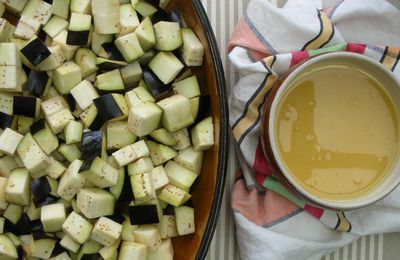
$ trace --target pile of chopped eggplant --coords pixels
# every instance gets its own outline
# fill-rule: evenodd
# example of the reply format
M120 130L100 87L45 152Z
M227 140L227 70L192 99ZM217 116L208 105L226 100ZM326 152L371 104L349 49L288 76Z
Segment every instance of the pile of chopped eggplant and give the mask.
M214 126L210 111L210 97L202 92L197 76L192 73L190 67L203 65L204 49L193 30L186 26L178 10L164 11L169 0L0 0L0 51L0 259L52 259L57 260L80 259L128 260L135 259L173 259L173 248L171 238L195 233L194 210L190 193L201 171L204 151L214 147Z

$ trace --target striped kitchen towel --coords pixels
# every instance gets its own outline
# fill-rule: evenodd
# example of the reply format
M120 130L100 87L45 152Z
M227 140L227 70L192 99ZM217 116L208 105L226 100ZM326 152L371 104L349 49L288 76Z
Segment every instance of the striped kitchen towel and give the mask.
M276 80L293 66L315 55L326 52L341 51L354 52L365 55L379 61L400 78L400 48L388 46L400 46L400 11L384 0L331 0L327 1L315 0L289 0L283 8L278 8L266 0L252 0L244 16L238 24L229 44L229 58L240 74L240 78L236 85L232 86L230 104L230 122L236 142L241 170L234 185L232 197L232 206L236 223L238 243L242 259L318 259L325 254L356 239L361 235L388 232L400 231L400 187L394 190L389 196L373 205L361 209L345 212L336 212L313 207L288 192L273 176L273 172L263 154L260 136L260 126L263 105L269 90Z

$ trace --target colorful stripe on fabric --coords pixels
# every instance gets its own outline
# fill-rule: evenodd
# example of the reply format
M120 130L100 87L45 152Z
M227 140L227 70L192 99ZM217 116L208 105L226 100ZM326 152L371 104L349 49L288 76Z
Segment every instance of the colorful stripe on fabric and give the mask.
M320 23L320 30L318 34L312 39L303 46L302 50L310 50L314 49L321 48L324 46L333 38L335 31L334 27L327 15L323 12L319 10L316 10L318 14L318 18Z

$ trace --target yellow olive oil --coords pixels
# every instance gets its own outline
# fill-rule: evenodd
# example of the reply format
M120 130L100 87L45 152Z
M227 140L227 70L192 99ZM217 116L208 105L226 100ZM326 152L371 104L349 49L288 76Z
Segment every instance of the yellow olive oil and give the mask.
M374 188L390 171L398 154L399 144L399 124L397 111L393 101L381 84L371 76L359 70L347 65L327 65L303 72L299 77L290 83L288 90L283 96L278 107L275 125L278 152L288 172L301 186L307 192L321 199L330 200L344 200L356 198Z

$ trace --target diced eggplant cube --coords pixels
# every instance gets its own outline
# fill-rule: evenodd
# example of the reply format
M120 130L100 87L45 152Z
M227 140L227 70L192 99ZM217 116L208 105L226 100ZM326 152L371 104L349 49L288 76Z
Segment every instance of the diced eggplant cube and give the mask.
M182 206L178 207L175 207L175 214L176 222L178 233L181 236L194 233L196 231L195 230L194 209L190 207L186 206Z
M69 109L61 109L63 110L59 111L52 115L47 117L47 121L50 127L55 134L61 133L66 126L67 126L70 121L74 120L74 118L72 114Z
M193 128L191 131L191 134L193 146L196 151L201 151L210 149L214 144L214 127L212 119L212 117L206 117L208 118L204 119L195 126Z
M150 67L150 68L164 84L167 84L173 81L180 72L184 67L184 66L180 61L173 53L169 52L159 52L150 62L148 66ZM169 64L166 67L165 64Z
M140 260L147 260L147 247L146 245L134 242L127 241L123 241L121 245L120 251L119 254L119 260L129 260L133 259Z
M177 82L173 84L173 89L176 94L180 94L190 99L196 97L200 96L201 93L200 90L199 84L196 76L195 75L190 77L183 80Z
M142 49L135 32L131 33L120 37L115 40L115 45L121 53L125 60L129 63L137 59L143 55L144 53L143 49Z
M94 105L93 103L89 108L82 112L79 116L85 128L87 128L93 131L95 131L100 130L104 123L105 123L101 116L98 114L97 109Z
M45 169L49 165L48 158L44 151L40 147L34 139L30 133L27 133L23 138L17 148L17 152L23 163L26 168L32 173L36 173L41 171Z
M12 125L14 121L14 116L6 114L0 111L0 129L5 129L12 126Z
M93 105L93 100L99 97L99 96L96 90L93 86L92 83L86 80L81 81L78 85L71 89L71 93L77 103L79 107L83 110L87 109L92 103Z
M56 241L52 239L38 239L40 240L36 240L32 243L31 254L32 257L36 257L40 259L49 259L54 248L56 243Z
M8 177L13 169L20 167L19 163L16 162L15 157L4 155L6 156L0 157L0 171L2 174L2 176ZM2 203L0 203L0 209L2 209ZM1 197L1 191L0 193L0 199ZM0 188L1 186L1 181L0 182ZM17 147L17 151L18 153L18 149ZM1 202L1 198L0 200Z
M143 81L142 80L138 87L137 87L133 89L125 94L125 99L129 108L131 108L147 102L153 102L154 104L155 100L154 97L149 92L147 86L140 85L142 84L147 84Z
M96 65L103 74L106 72L109 72L115 70L120 69L128 65L125 61L120 61L107 59L105 58L97 57L96 60ZM97 78L97 75L96 76Z
M108 59L116 61L125 61L123 56L122 54L115 44L111 42L106 42L101 45L102 46L104 50L107 54Z
M136 3L134 5L135 10L143 17L146 17L151 16L157 12L157 8L151 4L145 1L136 1Z
M21 53L35 66L39 65L39 64L47 58L51 53L44 43L38 38L36 38L30 42L23 48L21 49Z
M8 42L13 36L14 31L15 33L15 26L10 23L5 19L4 18L0 18L0 41L3 42Z
M10 94L8 93L0 92L0 112L12 116L13 114L13 105L14 95L10 93Z
M68 105L67 103L62 96L56 96L52 98L44 101L41 104L41 108L45 116L45 117L49 117L64 109L68 109Z
M92 219L101 217L102 216L112 215L114 211L115 201L114 196L110 193L104 190L97 188L83 188L78 191L77 198L77 204L78 208L86 218Z
M180 27L179 23L163 21L161 21L155 24L154 25L154 29L156 37L156 43L155 48L162 51L171 51L176 49L180 47L181 46L183 41Z
M29 182L30 184L30 177L29 173L26 169L20 168L12 171L8 178L7 183L5 190L6 200L10 203L19 204L17 205L25 206L29 205L30 193Z
M52 191L52 189L48 180L46 176L42 176L42 177L35 179L30 182L30 190L33 196L33 199L38 201L44 198L49 195Z
M174 215L163 215L160 224L160 234L162 239L170 238L175 237L179 235L177 229L176 224L176 220Z
M70 236L65 234L63 238L61 239L60 244L62 247L74 253L77 253L80 247L80 244L74 241ZM63 260L65 259L61 259L59 260ZM59 259L54 259L57 260Z
M54 81L54 85L57 90L60 94L66 94L70 93L70 90L79 84L82 80L81 70L79 66L75 63L71 61L68 61L63 64L58 68L54 71L53 79Z
M122 36L130 33L134 31L140 23L136 12L132 5L132 4L129 3L127 4L120 5L119 9L120 13L120 19L121 29L119 35L120 36Z
M155 104L151 102L147 102L131 108L129 115L128 122L128 128L138 136L144 136L149 134L158 128L163 112L161 108Z
M128 112L128 108L126 104L125 100L122 95L118 94L106 94L93 100L94 104L104 121L122 119L127 116Z
M110 187L116 184L118 180L118 174L119 176L118 170L109 165L109 164L97 156L94 160L89 159L88 158L89 162L85 161L83 165L87 168L86 164L90 164L89 169L80 169L80 174L92 183L97 186L101 188L105 188Z
M174 137L177 141L177 144L172 147L173 149L178 150L182 150L188 148L191 144L191 142L189 132L187 128L184 128L182 129L172 133Z
M194 182L197 178L197 174L181 166L175 162L173 161L168 161L164 168L166 172L169 179L169 183L188 192L190 188Z
M81 153L79 147L75 144L70 144L70 145L63 143L58 148L58 152L66 159L70 162L72 162L77 159L81 158Z
M173 149L168 146L167 146L150 141L147 141L146 143L149 149L151 159L154 165L157 166L162 164L174 158L177 154L177 152Z
M135 239L136 242L142 243L146 245L150 251L152 251L158 248L158 247L161 243L161 238L160 233L158 228L153 225L142 225L133 231L133 232Z
M96 65L97 56L96 55L93 51L87 48L81 48L76 51L75 56L75 62L80 66L82 74L82 77L85 78L92 76L90 75L95 75L99 68Z
M79 143L82 141L83 125L82 123L77 121L71 120L68 124L64 130L64 134L66 139L66 144L74 144Z
M68 28L69 23L68 22L68 21L61 17L56 15L53 15L43 28L43 31L47 33L46 34L52 38L53 38L59 34L59 33ZM57 2L61 2L59 1L54 1Z
M150 173L152 178L154 188L157 190L163 187L169 183L169 179L162 165L161 165L152 169Z
M201 172L202 165L203 159L203 152L201 151L195 151L193 147L191 146L187 148L178 152L178 155L173 160L182 166L198 174Z
M48 161L49 165L44 171L47 175L54 179L58 179L65 171L66 168L65 168L63 164L62 164L58 161L52 157L50 156Z
M17 44L13 43L6 42L2 42L1 44L0 42L0 66L15 66L19 68L21 68L21 61L19 51Z
M129 213L131 226L132 225L154 224L159 223L159 219L158 210L156 205L135 205L129 207Z
M68 201L70 201L77 193L79 189L83 187L86 181L84 177L79 174L79 170L82 164L83 163L79 160L75 160L75 161L71 163L61 178L58 186L57 193L60 197Z
M164 85L164 84L157 76L154 72L147 68L144 68L143 71L143 78L146 83L147 86L153 96L157 98L158 97L167 92L170 88L170 86Z
M105 246L110 246L120 237L122 228L122 225L108 218L104 217L100 217L96 222L92 231L90 238L99 243Z
M194 118L192 113L189 99L181 95L175 95L168 98L162 100L157 103L163 110L162 120L161 121L165 129L170 132L174 132L182 129L190 125L194 122Z
M35 200L34 199L34 203L37 208L39 208L43 206L52 204L59 200L59 197L53 196L54 195L49 195L44 198L40 200L37 201Z
M16 151L19 144L23 137L24 136L15 131L9 128L7 128L1 133L0 138L0 152L13 156Z
M82 139L81 148L82 159L84 160L98 156L100 157L102 156L103 146L103 135L102 131L90 131L92 132L87 132L83 133Z
M144 157L149 156L149 151L146 143L142 140L130 145L129 145L113 153L112 155L115 161L118 165L120 167L126 166L127 165L135 161L140 158Z
M62 229L63 223L65 222L66 218L66 214L64 205L61 203L54 203L56 204L46 205L41 208L41 221L43 225L43 228L45 232L54 232L61 231Z
M15 37L18 38L25 40L28 40L37 35L41 25L40 22L30 17L29 17L22 15L19 20L17 27L14 34Z
M119 13L111 13L109 14L93 14L94 26L94 31L99 34L118 34L121 30L120 17Z
M79 47L80 46L75 46L69 45L66 43L68 34L67 30L63 30L63 31L53 38L53 42L51 43L54 45L58 45L61 47L62 51L63 54L66 60L69 60L73 59L74 56L76 51Z
M31 125L30 127L30 131L33 136L35 140L43 150L48 155L55 151L59 145L59 142L57 137L46 123L45 119L41 119Z
M86 45L88 42L89 38L89 34L91 23L91 15L75 13L73 12L71 15L68 30L68 34L66 43L69 45Z
M50 18L52 13L51 12L52 5L48 3L43 0L30 0L32 1L28 1L28 2L24 9L22 13L22 15L28 16L35 19L41 23L41 25L45 25L48 21Z
M34 97L24 96L14 96L13 103L13 111L14 115L20 115L28 117L35 118L39 116L40 110L40 99Z
M125 90L125 88L120 71L118 70L120 69L116 69L99 75L98 74L96 80L95 85L99 90L108 91L116 91Z
M40 97L44 95L47 88L50 87L51 81L47 73L45 72L38 71L34 70L31 70L29 74L28 80L27 84L25 88L28 91L33 95L37 97Z
M140 174L135 174L130 176L131 184L134 197L136 202L140 202L139 203L148 201L156 198L156 194L155 190L153 186L152 179L150 173L138 173Z
M181 29L183 41L183 45L181 48L182 58L183 56L184 61L187 66L201 66L203 62L204 51L204 47L203 46L191 28L183 28Z
M111 121L107 123L106 137L107 135L107 150L109 150L114 151L122 148L126 146L134 143L137 137L135 134L128 129L128 125L127 121Z
M0 176L0 208L1 210L5 210L7 208L8 204L8 202L6 200L6 196L5 191L8 179L8 178Z
M20 70L17 66L8 66L0 65L0 91L9 92L21 92L22 88L21 80L19 76Z
M91 0L71 0L70 9L71 12L82 14L90 14L91 12Z
M136 34L140 44L143 50L146 51L150 50L156 43L155 33L153 27L151 20L149 17L145 17L135 31Z
M64 232L68 235L76 242L80 244L82 244L89 239L91 232L93 228L93 225L84 218L80 216L80 215L73 211L67 218L63 224L62 227Z
M7 10L8 10L14 14L20 14L24 8L28 0L15 0L13 1L2 1L5 5Z
M171 239L164 239L166 240L162 240L162 241L158 248L153 251L148 251L147 259L150 260L155 260L159 259L168 260L173 260L174 256L174 250L173 245Z
M3 217L7 220L6 225L6 229L13 232L12 228L9 228L8 222L15 225L15 227L20 219L21 219L23 211L23 207L21 205L13 204L8 204L7 208L6 209L3 213Z
M191 195L185 191L171 184L167 184L161 191L159 195L159 199L168 203L176 207L180 206L187 202L191 197Z
M142 173L149 173L154 167L151 159L147 157L143 157L145 158L141 158L134 162L128 165L128 174L131 175Z
M52 13L55 15L63 18L66 19L69 17L69 14L70 0L54 0L52 4Z

